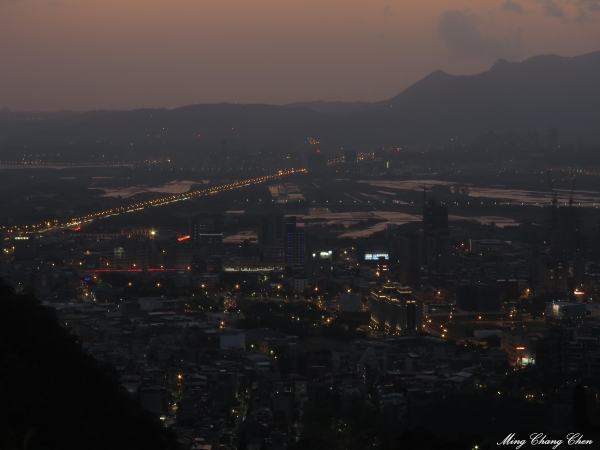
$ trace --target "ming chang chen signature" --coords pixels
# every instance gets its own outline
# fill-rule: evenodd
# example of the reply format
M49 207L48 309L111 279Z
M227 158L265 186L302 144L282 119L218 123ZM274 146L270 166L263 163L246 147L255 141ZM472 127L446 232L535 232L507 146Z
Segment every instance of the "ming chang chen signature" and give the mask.
M565 439L551 439L542 433L534 433L530 435L528 439L517 439L515 433L511 433L502 441L497 443L498 446L510 446L519 449L527 444L543 447L551 448L554 450L558 448L565 443L568 445L593 445L593 441L589 439L585 439L581 433L571 433L566 435Z

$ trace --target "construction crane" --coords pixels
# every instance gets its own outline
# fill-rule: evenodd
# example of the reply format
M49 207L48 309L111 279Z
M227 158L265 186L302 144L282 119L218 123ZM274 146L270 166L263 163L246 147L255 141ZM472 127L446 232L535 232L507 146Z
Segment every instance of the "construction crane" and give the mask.
M570 192L569 202L569 206L572 207L573 205L573 196L575 184L575 174L573 177L571 193Z
M422 187L423 189L423 202L424 206L423 211L423 251L425 258L425 263L427 266L429 273L429 264L430 266L428 247L429 232L428 215L429 215L427 205L427 191L429 190L424 183Z
M418 187L423 188L424 203L426 204L427 191L430 189L424 184L421 187L421 185Z
M557 194L557 193L554 189L551 176L549 171L547 171L547 174L550 188L552 195L551 203L553 207L556 207L558 203Z

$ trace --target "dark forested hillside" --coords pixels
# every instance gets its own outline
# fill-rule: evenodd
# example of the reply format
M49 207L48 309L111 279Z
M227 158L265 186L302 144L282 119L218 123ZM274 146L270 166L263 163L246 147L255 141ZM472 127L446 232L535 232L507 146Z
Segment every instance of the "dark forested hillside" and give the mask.
M30 296L15 296L10 288L0 285L0 446L1 450L84 449L170 450L178 448L174 435L149 413L141 409L120 387L116 377L110 369L100 367L91 356L85 355L76 339L59 326L52 311Z

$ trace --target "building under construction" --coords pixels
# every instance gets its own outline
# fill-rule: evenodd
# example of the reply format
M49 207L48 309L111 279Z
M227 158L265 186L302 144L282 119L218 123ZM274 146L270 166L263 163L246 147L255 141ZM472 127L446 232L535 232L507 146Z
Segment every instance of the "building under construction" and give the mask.
M581 250L581 235L584 225L584 212L583 208L573 206L573 191L575 183L575 178L573 178L573 183L569 199L568 206L558 206L557 193L553 186L552 180L548 171L548 177L552 196L551 205L545 207L543 213L543 224L545 233L554 254L565 258L572 259L575 253Z
M554 239L564 243L570 242L576 245L576 235L582 231L584 223L584 212L583 208L571 207L560 207L548 206L544 208L544 228L548 235Z

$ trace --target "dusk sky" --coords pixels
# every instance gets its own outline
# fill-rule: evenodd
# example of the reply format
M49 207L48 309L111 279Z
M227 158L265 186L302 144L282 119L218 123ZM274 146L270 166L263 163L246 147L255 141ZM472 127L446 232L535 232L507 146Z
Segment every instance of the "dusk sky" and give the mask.
M488 70L499 57L518 62L533 55L553 53L568 57L600 50L600 0L405 0L4 0L0 0L0 106L17 110L102 109L133 109L143 107L176 107L188 104L224 102L281 104L309 100L376 101L389 98L438 68L453 74L469 74Z

